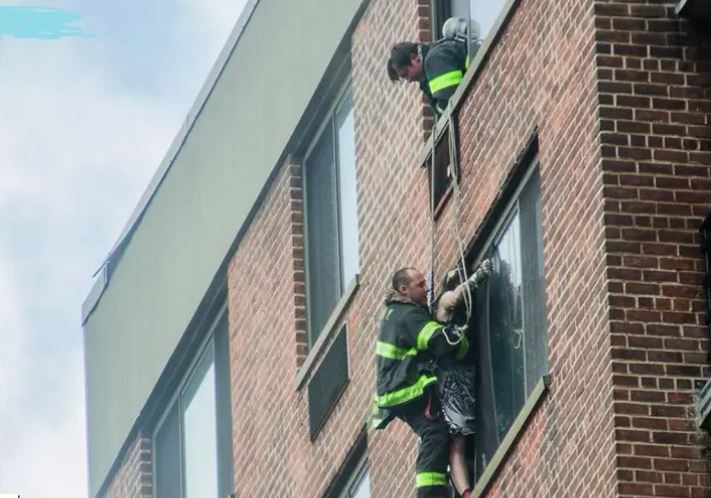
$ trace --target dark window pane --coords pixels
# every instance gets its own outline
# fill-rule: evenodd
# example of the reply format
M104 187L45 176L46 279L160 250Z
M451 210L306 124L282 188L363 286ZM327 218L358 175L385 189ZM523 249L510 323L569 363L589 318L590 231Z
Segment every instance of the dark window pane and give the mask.
M505 435L524 401L522 385L524 367L523 344L523 310L521 276L519 218L517 213L511 220L491 254L494 271L489 283L489 331L491 338L491 349L495 399L496 429L501 439Z
M443 198L451 184L451 178L449 169L452 162L451 158L450 149L451 130L446 130L437 143L435 149L434 175L432 175L432 168L433 166L430 155L427 166L428 170L428 186L430 190L429 195L433 198L434 208L437 209L443 201ZM434 188L431 186L434 179Z
M349 93L342 103L336 115L338 146L338 159L339 181L341 252L341 280L342 286L348 285L359 271L359 247L357 205L357 197L354 124L352 99Z
M182 496L181 483L181 466L180 433L177 403L174 403L156 435L154 444L155 452L155 470L156 498L178 498Z
M339 299L341 291L338 243L338 213L333 134L333 123L329 122L305 163L306 182L305 187L307 223L308 285L309 324L311 344L315 341Z
M219 498L227 497L233 490L232 427L230 381L229 356L229 336L227 314L225 310L214 331L215 358L216 408L217 422L218 478Z
M540 211L540 198L538 173L536 170L519 196L519 203L521 216L522 260L524 270L522 282L523 286L526 360L526 396L530 393L542 376L547 373L547 336L546 329L542 241Z
M340 397L348 381L348 365L346 328L345 324L338 333L308 385L310 437L313 439L325 422L328 416Z

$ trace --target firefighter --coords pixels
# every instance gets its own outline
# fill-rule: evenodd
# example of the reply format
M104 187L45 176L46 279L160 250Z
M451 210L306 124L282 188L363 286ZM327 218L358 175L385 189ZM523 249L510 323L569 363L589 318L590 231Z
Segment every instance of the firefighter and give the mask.
M420 439L416 464L416 486L418 498L448 498L447 467L451 461L452 477L461 496L467 498L471 492L465 460L464 445L455 445L450 455L451 438L448 425L439 413L436 392L436 359L447 355L462 359L469 349L468 340L456 326L443 324L433 320L427 309L427 283L422 273L413 268L408 267L398 270L392 277L390 292L385 301L386 308L382 320L376 349L377 381L373 423L376 429L383 429L395 416L407 423ZM476 272L472 279L481 278L480 274Z
M443 27L444 38L430 45L404 41L392 46L387 64L387 72L390 80L394 82L402 79L411 82L417 82L420 88L437 114L440 115L446 107L450 98L461 81L468 66L468 46L466 33L468 22L462 18L449 18Z

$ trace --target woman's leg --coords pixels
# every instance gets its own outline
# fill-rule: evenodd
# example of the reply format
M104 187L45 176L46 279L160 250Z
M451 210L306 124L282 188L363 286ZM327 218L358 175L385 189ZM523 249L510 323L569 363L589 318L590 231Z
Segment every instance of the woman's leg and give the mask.
M460 495L470 488L469 472L466 461L466 438L461 435L453 437L450 448L450 462L451 476L457 490Z

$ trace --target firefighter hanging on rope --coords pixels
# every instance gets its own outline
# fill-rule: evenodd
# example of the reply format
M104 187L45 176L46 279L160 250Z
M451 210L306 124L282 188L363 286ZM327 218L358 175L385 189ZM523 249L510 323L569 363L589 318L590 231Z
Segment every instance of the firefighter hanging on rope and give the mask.
M467 427L460 426L462 419L455 414L461 412L455 405L459 398L455 396L454 405L444 407L440 405L437 385L439 366L464 358L470 347L464 329L452 324L444 324L434 320L427 309L427 285L423 273L409 267L398 270L392 277L391 288L387 297L376 349L377 381L373 423L376 429L382 429L394 418L399 418L408 424L420 439L416 467L417 498L448 498L447 468L449 463L455 486L462 497L467 498L471 487L466 463L463 438ZM440 314L444 319L458 305L470 287L475 287L491 274L491 264L487 261L457 290L442 296ZM442 417L442 408L449 411L449 415Z

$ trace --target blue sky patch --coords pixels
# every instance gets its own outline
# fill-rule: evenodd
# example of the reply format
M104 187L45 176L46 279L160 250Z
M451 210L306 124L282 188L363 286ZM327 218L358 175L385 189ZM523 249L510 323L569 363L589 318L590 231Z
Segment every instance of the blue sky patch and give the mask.
M94 36L85 32L81 27L69 24L81 19L81 15L60 9L48 7L32 6L0 6L0 38L7 35L19 38L48 39L57 39L63 37L90 37Z

